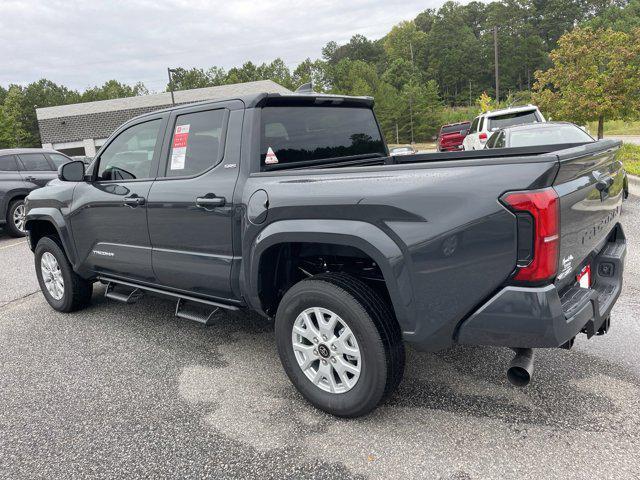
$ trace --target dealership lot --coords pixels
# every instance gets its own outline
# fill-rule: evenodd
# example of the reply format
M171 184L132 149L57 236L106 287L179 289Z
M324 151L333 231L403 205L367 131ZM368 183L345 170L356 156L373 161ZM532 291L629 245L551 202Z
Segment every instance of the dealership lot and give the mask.
M629 243L625 289L614 311L610 334L589 341L580 336L573 350L538 351L533 383L525 389L514 388L505 380L505 368L512 354L502 349L458 348L436 354L409 351L406 377L397 393L370 416L356 420L340 420L316 411L299 396L282 371L274 346L273 330L268 322L256 316L220 313L214 326L206 327L173 318L174 303L148 297L133 305L124 305L103 299L104 287L97 286L91 308L68 316L52 311L39 292L32 265L32 255L24 240L0 236L0 478L163 477L187 476L283 478L417 477L443 479L518 478L640 478L640 354L637 345L640 334L640 198L632 196L624 206L623 218Z

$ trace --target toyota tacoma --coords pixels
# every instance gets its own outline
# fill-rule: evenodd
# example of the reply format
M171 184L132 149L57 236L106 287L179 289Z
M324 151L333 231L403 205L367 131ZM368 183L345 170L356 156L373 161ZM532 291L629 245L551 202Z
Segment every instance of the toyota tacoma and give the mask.
M612 308L621 291L626 244L620 221L624 173L617 155L620 142L606 141L517 148L391 156L375 116L372 98L308 94L257 94L252 96L180 106L139 116L122 126L108 139L89 167L78 161L60 166L59 179L27 196L25 226L35 258L36 272L44 297L56 311L71 312L89 304L94 282L104 283L106 297L128 303L150 293L176 300L176 316L208 324L225 320L214 311L248 309L274 320L276 345L285 372L302 395L316 407L338 416L353 417L368 413L397 388L403 375L406 343L417 349L435 351L459 344L506 347L516 351L506 375L516 385L527 385L532 374L534 348L570 348L578 333L590 337L608 332Z

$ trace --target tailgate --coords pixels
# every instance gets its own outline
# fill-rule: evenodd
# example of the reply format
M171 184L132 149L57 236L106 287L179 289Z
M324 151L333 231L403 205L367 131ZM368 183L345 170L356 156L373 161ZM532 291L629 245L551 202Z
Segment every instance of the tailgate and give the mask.
M603 247L609 234L618 222L623 198L623 186L624 174L621 162L615 157L621 145L619 141L605 140L558 152L560 167L554 185L560 200L560 247L558 271L556 286L561 288L576 281L576 274L589 262L592 255Z

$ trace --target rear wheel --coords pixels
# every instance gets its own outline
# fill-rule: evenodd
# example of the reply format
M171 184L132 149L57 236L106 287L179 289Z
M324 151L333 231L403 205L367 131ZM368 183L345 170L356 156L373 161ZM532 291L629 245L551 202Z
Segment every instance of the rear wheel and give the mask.
M300 282L287 291L278 308L275 327L278 350L285 371L292 382L304 397L319 409L338 416L355 417L367 414L395 389L401 380L404 368L404 348L399 327L390 309L371 288L359 280L348 275L329 273L315 276Z
M64 252L54 237L43 237L38 243L35 250L35 268L40 287L48 303L56 310L63 312L71 312L85 307L90 303L92 292L92 283L85 280L77 275L73 270Z
M25 210L24 199L19 199L10 203L7 213L6 222L6 229L8 234L15 237L21 237L25 236Z

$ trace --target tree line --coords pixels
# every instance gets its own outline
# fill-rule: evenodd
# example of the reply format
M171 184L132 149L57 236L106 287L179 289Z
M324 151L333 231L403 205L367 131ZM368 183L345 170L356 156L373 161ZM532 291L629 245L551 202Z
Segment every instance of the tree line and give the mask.
M398 23L382 38L374 40L356 34L346 44L328 42L319 59L308 58L291 69L280 59L258 65L248 62L228 70L219 67L176 69L166 90L187 89L266 79L270 79L292 90L311 80L315 91L375 97L377 114L388 142L429 141L442 123L467 120L478 113L478 98L483 94L494 97L493 106L527 102L532 98L558 117L579 121L594 120L592 111L601 103L608 104L597 112L599 118L631 117L639 113L632 84L620 89L621 76L637 74L638 60L634 55L640 29L640 0L501 0L488 3L473 1L465 5L450 0L437 10L427 9L412 20ZM0 147L40 145L34 107L40 107L145 94L148 90L140 83L129 87L114 80L80 93L44 79L24 87L15 85L0 89ZM592 77L598 93L580 100L581 109L571 105L576 98L576 73ZM495 99L494 39L498 46L501 98ZM606 92L617 87L616 100L610 102ZM615 69L605 80L603 69ZM580 49L581 54L575 55L574 47Z

